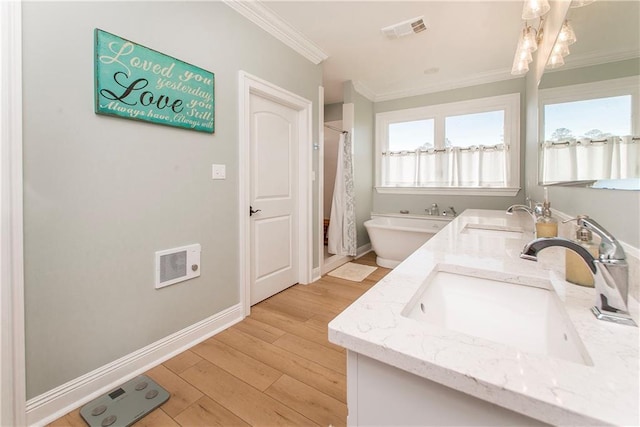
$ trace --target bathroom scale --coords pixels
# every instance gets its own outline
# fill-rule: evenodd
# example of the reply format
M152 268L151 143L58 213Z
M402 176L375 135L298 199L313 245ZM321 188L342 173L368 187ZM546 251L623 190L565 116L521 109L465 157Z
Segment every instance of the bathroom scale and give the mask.
M140 375L83 406L80 411L82 417L90 427L127 427L133 424L148 414L169 399L171 394L146 375Z

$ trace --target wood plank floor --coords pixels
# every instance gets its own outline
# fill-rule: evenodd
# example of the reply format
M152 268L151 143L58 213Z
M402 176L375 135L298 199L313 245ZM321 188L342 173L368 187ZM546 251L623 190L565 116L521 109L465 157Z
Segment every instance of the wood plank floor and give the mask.
M296 285L252 307L251 315L239 323L150 370L146 373L171 393L171 398L163 405L136 423L136 427L157 426L346 426L346 353L344 349L328 342L327 325L332 319L389 272L389 269L379 268L362 282L354 282L327 276L310 285ZM77 409L50 424L49 427L70 426L86 426ZM354 262L375 266L375 254L371 252Z

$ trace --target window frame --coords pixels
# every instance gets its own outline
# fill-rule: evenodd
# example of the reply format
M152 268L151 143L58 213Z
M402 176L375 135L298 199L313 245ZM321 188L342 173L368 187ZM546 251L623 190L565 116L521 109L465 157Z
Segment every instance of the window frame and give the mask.
M521 112L520 105L521 93L511 93L509 94L427 106L376 113L375 166L375 188L378 193L385 194L477 195L484 196L515 196L521 188L520 183L520 142L521 134L520 130ZM444 148L445 138L445 117L488 112L497 110L504 110L505 114L504 142L508 158L508 181L505 187L408 187L382 186L382 153L388 149L388 128L390 124L394 123L428 119L434 119L434 148Z

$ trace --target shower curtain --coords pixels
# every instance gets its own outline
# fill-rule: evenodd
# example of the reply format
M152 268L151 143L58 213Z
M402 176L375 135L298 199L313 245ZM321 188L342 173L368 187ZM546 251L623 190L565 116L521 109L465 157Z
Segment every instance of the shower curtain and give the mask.
M356 256L356 228L352 152L352 143L350 133L342 133L339 141L336 174L328 231L328 253L333 254L347 256Z

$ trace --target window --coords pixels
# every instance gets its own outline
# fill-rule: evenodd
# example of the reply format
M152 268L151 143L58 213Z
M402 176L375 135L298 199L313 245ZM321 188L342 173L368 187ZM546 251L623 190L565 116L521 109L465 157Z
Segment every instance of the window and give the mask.
M515 195L519 189L520 93L494 97L376 114L376 188L379 193L426 193Z
M390 151L404 151L408 150L413 151L416 149L426 149L434 147L434 119L427 119L407 122L393 123L389 124L389 142L388 146Z
M545 104L543 113L545 118L544 133L544 140L559 142L574 139L600 139L612 136L632 135L631 119L632 115L632 95L623 95L613 97L597 98L575 101Z
M539 101L541 142L540 147L540 180L544 183L640 178L640 142L637 137L639 122L640 100L637 77L631 77L541 90Z

